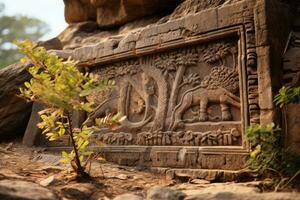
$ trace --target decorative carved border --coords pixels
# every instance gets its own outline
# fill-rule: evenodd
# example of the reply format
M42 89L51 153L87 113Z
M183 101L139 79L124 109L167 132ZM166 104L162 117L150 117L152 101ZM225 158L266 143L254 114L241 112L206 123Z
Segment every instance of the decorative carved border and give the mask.
M154 49L150 46L143 48L137 49L134 57L138 57L151 54L158 52L161 52L191 45L204 43L233 36L238 36L238 60L240 84L240 91L242 105L241 108L242 135L244 135L246 127L249 125L249 121L253 122L255 120L256 112L260 112L253 105L253 101L256 102L258 93L254 88L257 88L256 56L255 47L255 42L253 45L253 36L255 40L253 29L253 21L250 20L246 25L239 25L199 35L196 34L182 40L176 40L161 44L159 49ZM178 150L182 148L196 149L203 154L221 154L228 153L233 154L235 153L240 154L244 154L248 152L248 148L249 146L243 137L242 139L243 143L242 146L212 146L190 147L183 146L181 147L163 146L159 149L167 148L169 152L171 148ZM100 148L104 151L111 152L118 151L122 152L126 149L129 151L134 151L143 148L143 146L111 146ZM124 54L120 54L118 55L114 55L114 58L105 57L97 60L97 64L105 64L109 61L112 62L129 58ZM248 94L251 94L254 98L248 99ZM147 148L157 148L154 146L148 146ZM132 58L133 56L128 57Z

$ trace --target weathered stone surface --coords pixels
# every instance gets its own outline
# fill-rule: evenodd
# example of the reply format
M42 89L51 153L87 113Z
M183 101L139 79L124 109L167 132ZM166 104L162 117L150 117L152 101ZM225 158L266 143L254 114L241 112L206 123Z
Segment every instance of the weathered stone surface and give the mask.
M0 199L5 200L57 200L59 199L56 194L55 194L49 190L34 183L24 181L8 180L1 180L0 183Z
M114 1L106 0L64 0L65 4L65 18L68 23L75 23L87 21L96 21L100 27L112 27L122 25L129 22L139 18L147 16L152 14L166 12L164 11L169 11L176 7L182 0L165 0L162 2L158 0L112 0ZM73 14L76 13L76 15Z
M37 43L39 46L43 46L45 48L49 50L52 49L60 50L63 49L63 45L60 39L56 37L53 38L45 41L41 41Z
M284 73L283 77L284 81L285 84L292 87L299 86L300 84L300 36L300 32L292 32L290 38L290 39L287 44L287 48L284 54L283 59L283 67Z
M175 43L188 38L192 35L198 35L202 33L206 33L218 29L222 29L228 26L233 26L244 22L246 18L251 17L247 15L241 17L241 13L248 13L252 11L252 8L248 1L242 1L237 4L231 4L224 6L201 11L192 15L188 15L183 18L176 20L171 20L165 23L160 24L158 23L154 23L144 28L141 26L137 29L128 29L128 31L119 33L120 34L110 33L110 35L99 35L97 44L89 45L90 43L85 44L81 43L81 48L77 48L73 54L74 58L86 64L90 64L101 63L101 61L105 62L104 58L108 56L121 57L138 56L146 53L143 48L147 49L148 53L161 47L161 42L166 43L170 42ZM231 10L235 11L235 15L228 11ZM127 53L123 56L122 55L123 51Z
M30 75L27 71L28 65L24 65L17 63L0 70L0 140L7 138L13 138L24 133L31 111L31 103L28 103L24 100L17 96L19 90L18 88L22 86L24 82L30 79Z
M94 185L87 183L77 183L75 184L69 184L62 188L61 191L64 196L68 198L76 200L89 199L92 194L93 194L95 187Z
M243 194L239 193L227 192L220 191L216 193L200 193L199 195L195 195L187 197L185 200L251 200L255 199L264 200L298 200L300 199L299 194L295 193L296 194L290 193L269 193L259 194L247 193Z
M183 3L178 6L170 16L170 18L171 20L180 18L189 14L194 14L202 11L207 9L216 8L221 6L231 4L237 2L241 0L208 0L210 1L204 0L185 0Z
M286 111L287 117L287 133L286 144L289 149L300 154L300 136L299 132L300 128L300 104L291 104L287 106L287 113Z
M15 173L8 169L0 169L0 178L1 180L6 179L24 180L26 179L26 178ZM9 155L5 155L6 159L7 158L11 157Z
M257 182L241 183L237 183L229 182L227 183L218 183L204 184L206 185L201 184L198 188L196 187L191 187L191 185L185 185L183 184L176 188L178 188L187 195L185 200L226 200L248 200L252 199L267 200L287 200L298 199L300 198L299 193L262 193L258 186L262 183Z
M39 184L44 187L50 186L51 185L56 183L54 182L58 182L58 180L54 178L56 177L53 175L51 176L50 176L47 178L40 181Z
M113 3L112 1L102 0L91 0L96 3L97 9L97 21L100 26L112 26L121 25L133 20L156 13L163 13L164 11L168 11L176 7L181 0L164 0L163 2L159 0L130 0L124 1L118 0Z
M96 19L96 9L90 4L89 0L64 0L65 6L65 18L66 22L71 23L77 23L87 21L95 21Z
M42 130L37 127L37 124L41 122L41 119L39 115L37 113L45 108L41 103L35 102L34 101L32 108L32 110L30 118L28 122L26 130L23 137L23 144L27 146L32 146L38 142L39 144L43 144L41 140L37 141L41 135L42 131Z
M147 192L147 200L183 200L186 196L183 192L175 190L169 188L156 186L157 187L150 188Z
M227 182L231 181L238 180L241 175L238 171L228 170L217 170L197 169L170 169L165 172L167 179L172 180L172 179L177 180L184 180L184 179L188 180L192 178L193 179L198 179L209 182L219 181L223 182Z
M216 184L212 184L208 187L198 190L198 192L203 194L207 193L208 194L214 194L222 192L229 192L237 194L251 193L250 194L254 193L258 193L260 192L259 188L254 187L250 187L239 185L235 185L231 183L225 184L227 183L214 183ZM188 196L197 191L197 190L193 190L195 191L184 191Z
M135 195L131 194L122 194L124 195L120 195L114 198L113 200L142 200L144 199L140 196Z

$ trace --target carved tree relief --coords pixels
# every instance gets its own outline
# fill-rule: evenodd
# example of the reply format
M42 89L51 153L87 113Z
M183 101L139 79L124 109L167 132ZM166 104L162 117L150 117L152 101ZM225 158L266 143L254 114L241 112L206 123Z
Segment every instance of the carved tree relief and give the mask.
M102 117L107 114L119 112L128 117L118 129L111 133L106 130L99 132L97 137L107 144L118 145L173 145L196 146L231 145L241 145L241 113L239 69L237 60L238 54L236 37L225 40L216 41L205 45L196 45L189 47L172 50L165 52L108 65L95 67L93 72L99 74L104 79L115 79L116 87L113 91L104 92L88 97L98 103L97 109L90 116L92 123L95 118Z

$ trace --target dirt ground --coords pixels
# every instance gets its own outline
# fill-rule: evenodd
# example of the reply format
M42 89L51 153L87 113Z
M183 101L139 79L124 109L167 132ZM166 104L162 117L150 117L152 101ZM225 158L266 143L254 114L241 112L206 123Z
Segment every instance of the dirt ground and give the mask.
M18 179L38 183L50 177L54 176L54 181L46 187L59 193L67 185L78 184L74 179L74 175L69 166L60 164L59 160L61 156L57 155L47 154L43 149L37 148L28 148L23 146L18 143L2 143L0 146L0 179ZM101 195L105 199L110 199L118 195L129 192L143 196L145 196L145 191L150 188L157 185L166 186L174 185L173 181L169 180L166 180L165 176L150 173L141 169L120 166L108 163L97 163L92 163L91 172L93 179L91 182L94 188L92 188L95 197L91 199L100 199Z
M144 169L131 167L126 167L104 162L105 163L93 162L91 170L92 180L84 183L74 180L74 176L69 166L60 164L60 155L51 154L40 148L28 148L23 146L18 142L13 143L0 143L0 180L12 179L15 180L23 180L36 183L48 188L55 193L64 199L76 199L109 200L121 194L128 193L134 194L145 197L148 189L154 186L166 186L174 189L194 191L213 186L226 186L237 185L237 183L210 183L204 180L195 179L185 183L167 179L164 175L155 174ZM252 190L256 190L260 193L263 188L261 182L257 181L238 184L244 186Z

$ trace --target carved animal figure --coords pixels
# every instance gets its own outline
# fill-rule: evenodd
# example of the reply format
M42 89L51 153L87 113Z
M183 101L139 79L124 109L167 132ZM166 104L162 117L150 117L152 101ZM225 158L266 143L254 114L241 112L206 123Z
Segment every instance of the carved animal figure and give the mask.
M140 113L144 112L144 118L139 122L132 122L126 118L121 122L121 126L125 128L132 129L141 127L148 123L153 117L151 113L151 107L150 102L151 96L155 94L154 87L151 80L153 79L143 72L142 77L142 83L137 82L134 78L124 78L123 82L119 83L122 87L120 89L119 95L120 96L108 99L101 104L96 108L94 112L89 115L89 124L93 124L96 118L104 117L109 114L115 114L119 112L123 115L127 115L130 104L128 98L131 94L131 90L134 88L140 96L139 103L141 107L136 112ZM131 108L135 111L136 108Z
M208 116L207 111L208 103L219 103L221 108L222 118L223 121L228 121L232 119L230 111L230 105L235 107L240 108L240 98L236 96L232 93L238 91L238 75L235 71L223 66L219 68L214 68L210 74L210 75L204 78L200 85L185 92L181 99L179 103L175 108L173 112L170 128L172 130L176 129L182 121L182 116L186 110L194 106L198 105L200 106L199 113L199 121L208 121Z

